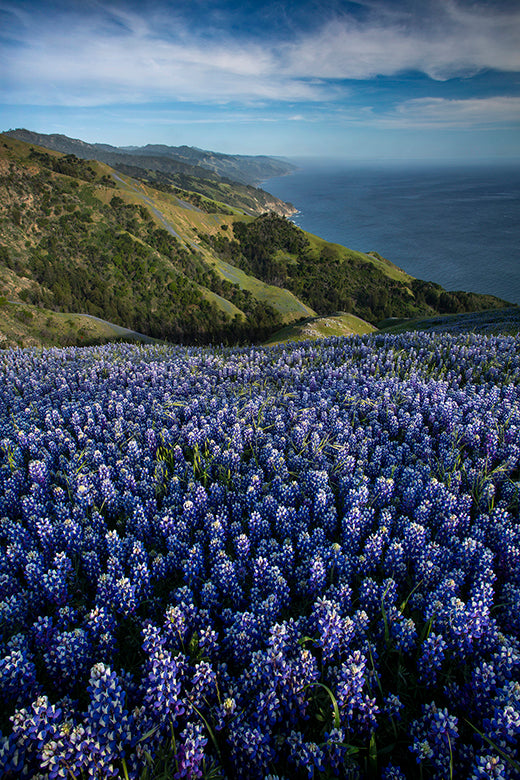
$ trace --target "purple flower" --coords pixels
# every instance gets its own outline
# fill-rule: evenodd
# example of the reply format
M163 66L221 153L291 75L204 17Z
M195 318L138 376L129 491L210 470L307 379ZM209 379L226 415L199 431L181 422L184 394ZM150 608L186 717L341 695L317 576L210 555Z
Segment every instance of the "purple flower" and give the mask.
M178 771L174 774L174 778L187 778L192 779L203 777L202 765L205 758L205 753L204 749L208 741L207 737L203 736L203 727L199 724L192 724L190 721L180 736L180 744L176 759L178 767Z

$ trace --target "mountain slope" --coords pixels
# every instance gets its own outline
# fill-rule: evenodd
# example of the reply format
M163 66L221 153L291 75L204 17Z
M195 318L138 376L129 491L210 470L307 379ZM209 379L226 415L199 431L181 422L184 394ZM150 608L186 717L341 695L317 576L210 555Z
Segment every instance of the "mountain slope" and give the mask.
M294 207L252 185L272 176L287 173L294 169L292 165L266 157L253 157L233 156L193 149L189 147L146 146L129 150L104 144L91 144L59 134L42 134L24 129L16 129L4 133L9 137L65 154L72 154L81 159L97 160L106 163L121 172L163 187L178 187L196 192L212 199L222 200L251 214L260 214L269 209L285 216L295 213Z
M498 299L464 293L448 293L440 287L414 279L378 255L355 252L305 233L281 216L269 212L256 218L225 202L212 200L190 190L151 187L150 183L121 174L107 165L35 147L0 134L0 294L3 300L63 313L87 314L153 338L190 343L263 341L280 328L297 320L344 311L375 324L385 317L415 317L504 306ZM15 343L34 337L29 308L10 312L10 327L25 318L25 336L16 325ZM32 325L41 322L34 309Z
M413 331L459 334L469 332L487 335L506 334L514 335L520 333L520 306L456 314L452 314L427 318L419 318L408 320L389 320L380 324L380 329L390 333L399 333Z
M296 341L316 340L331 337L358 335L363 335L376 332L378 328L351 314L339 313L330 316L326 316L309 318L287 326L270 336L266 343L267 345L285 343Z
M239 283L230 282L217 257L201 247L197 233L218 231L223 220L230 222L243 212L200 198L202 208L191 202L194 194L187 191L176 195L156 190L116 173L106 165L32 147L24 143L0 135L0 294L7 300L69 312L83 312L157 338L191 342L260 340L285 322L315 313L288 291L277 289L278 297L268 285L241 272Z
M85 346L121 340L144 343L158 343L153 338L89 315L58 312L25 303L12 303L0 297L0 349L21 346L25 347L40 346L48 347L55 346L63 347L76 345Z
M365 254L332 244L299 229L293 223L274 214L265 214L252 221L236 221L233 225L233 236L205 236L208 243L218 254L266 283L278 285L291 291L320 315L326 315L339 311L350 312L374 324L390 316L407 317L474 311L505 306L506 302L492 296L456 291L446 291L440 285L415 279L376 253Z
M293 165L283 160L263 155L254 156L240 155L228 155L186 146L175 147L171 146L149 144L142 147L118 147L118 151L122 151L138 155L165 156L181 160L189 164L203 167L213 171L223 177L246 184L258 185L266 179L287 174L296 170Z

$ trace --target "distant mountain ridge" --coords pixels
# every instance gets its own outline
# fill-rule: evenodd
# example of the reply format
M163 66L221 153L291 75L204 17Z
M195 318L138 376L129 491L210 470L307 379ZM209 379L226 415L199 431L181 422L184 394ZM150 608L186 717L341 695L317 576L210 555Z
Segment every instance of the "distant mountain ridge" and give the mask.
M244 184L256 186L266 179L290 173L297 169L293 165L280 159L267 156L230 155L191 147L185 145L177 147L159 144L149 144L142 146L117 147L107 144L87 142L60 134L43 134L23 129L8 130L4 135L67 154L71 153L82 159L94 159L113 165L113 155L117 155L121 163L167 172L180 172L205 178L215 178L211 174Z
M143 156L164 156L181 160L188 164L200 166L216 173L221 176L246 184L257 185L269 178L288 174L296 170L295 166L283 160L263 155L250 156L246 155L229 155L200 149L184 145L178 147L163 145L148 144L142 147L120 147L121 151L126 151L132 154Z
M185 159L173 155L174 147L151 146L127 150L106 144L92 144L60 134L43 134L23 129L16 129L3 133L7 137L64 154L72 154L78 158L105 163L121 173L131 176L157 188L169 190L173 187L198 193L203 196L242 209L252 215L258 215L269 210L287 217L297 212L294 206L249 183L245 183L237 178L242 165L242 178L250 181L290 172L294 166L265 157L258 158L261 162L253 163L257 158L247 158L241 163L241 157L207 152L186 147L179 147ZM225 176L206 166L210 164L235 175L235 179ZM201 164L191 163L189 159L200 160Z

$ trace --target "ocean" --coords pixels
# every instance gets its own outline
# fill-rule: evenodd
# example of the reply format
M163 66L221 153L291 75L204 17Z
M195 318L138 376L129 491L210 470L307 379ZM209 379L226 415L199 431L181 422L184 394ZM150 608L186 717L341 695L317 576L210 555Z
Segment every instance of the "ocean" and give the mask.
M461 290L492 294L520 305L520 164L481 164L472 166L456 164L412 164L395 163L373 164L294 161L299 167L294 174L270 179L262 184L263 188L286 201L292 202L299 212L292 219L300 227L327 240L364 252L376 251L415 277L439 283L448 290Z

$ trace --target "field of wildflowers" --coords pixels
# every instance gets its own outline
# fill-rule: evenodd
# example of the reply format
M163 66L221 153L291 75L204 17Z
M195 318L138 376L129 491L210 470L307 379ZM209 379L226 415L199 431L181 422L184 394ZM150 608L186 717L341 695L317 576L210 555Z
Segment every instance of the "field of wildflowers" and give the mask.
M407 334L309 342L270 348L216 349L119 345L100 348L3 351L0 358L0 775L5 778L279 778L438 778L520 778L520 341L512 337Z

